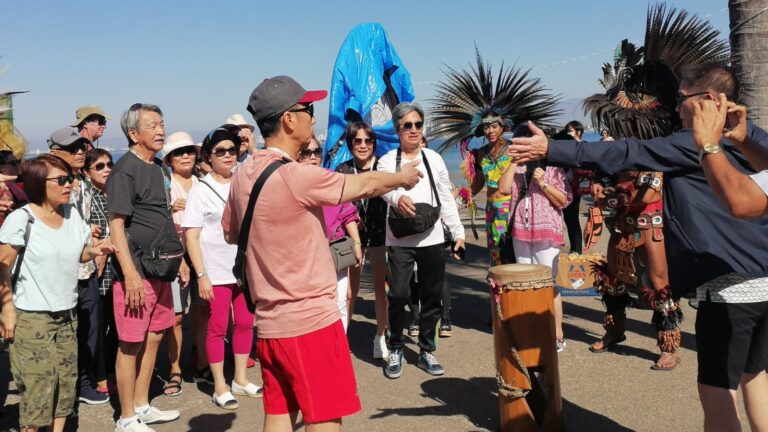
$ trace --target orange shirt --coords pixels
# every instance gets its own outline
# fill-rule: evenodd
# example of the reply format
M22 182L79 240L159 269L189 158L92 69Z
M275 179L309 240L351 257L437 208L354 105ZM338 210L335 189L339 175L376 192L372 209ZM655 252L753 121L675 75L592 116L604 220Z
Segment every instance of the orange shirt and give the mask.
M280 167L267 180L256 203L247 249L247 274L253 299L256 303L255 320L260 338L284 338L303 335L328 326L341 318L336 303L337 279L325 230L322 206L339 204L344 185L344 175L328 171L323 168L291 162ZM224 231L237 238L252 187L264 169L282 156L273 151L260 150L238 167L232 179L229 199L221 219Z

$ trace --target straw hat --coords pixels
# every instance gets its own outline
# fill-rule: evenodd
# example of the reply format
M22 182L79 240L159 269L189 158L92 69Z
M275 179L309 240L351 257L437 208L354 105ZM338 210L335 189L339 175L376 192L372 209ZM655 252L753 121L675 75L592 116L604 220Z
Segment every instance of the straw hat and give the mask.
M240 114L234 114L226 119L225 124L231 124L236 125L242 127L246 127L253 131L254 131L255 127L247 122L244 117Z
M70 125L72 127L77 127L88 117L92 115L98 115L103 117L108 120L113 119L103 111L100 106L96 105L85 105L77 109L76 114L76 119L75 123Z

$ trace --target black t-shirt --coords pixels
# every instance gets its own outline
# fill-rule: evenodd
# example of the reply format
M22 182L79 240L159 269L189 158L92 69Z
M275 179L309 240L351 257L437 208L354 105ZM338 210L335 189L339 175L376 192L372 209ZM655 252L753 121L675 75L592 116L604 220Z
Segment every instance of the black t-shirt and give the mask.
M129 244L134 243L145 250L150 250L152 242L168 224L172 222L170 210L170 176L165 175L159 159L155 158L153 163L146 163L130 151L118 160L110 174L106 185L108 206L110 214L118 214L126 216L126 231L130 239Z
M366 247L373 247L384 246L385 242L385 238L387 207L386 201L379 197L366 199L355 202L360 217L362 222L360 225L360 235L362 245ZM345 174L355 174L372 171L370 169L362 169L355 167L353 159L342 163L337 168L337 172ZM375 162L372 168L375 171L378 160Z

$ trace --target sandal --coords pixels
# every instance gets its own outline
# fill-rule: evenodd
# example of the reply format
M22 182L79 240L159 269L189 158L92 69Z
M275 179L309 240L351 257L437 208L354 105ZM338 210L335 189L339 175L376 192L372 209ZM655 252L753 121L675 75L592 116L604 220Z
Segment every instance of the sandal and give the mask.
M603 353L607 351L612 347L626 340L626 335L622 335L608 342L606 342L604 338L590 345L589 350L594 353ZM598 348L598 344L602 344L602 346Z
M650 366L652 370L661 371L670 371L676 368L681 362L681 358L675 354L669 353L662 353L661 357L657 361L654 365ZM674 362L671 364L667 361L667 365L665 366L661 364L663 357L664 359L664 354L670 354L667 358L668 361L670 357L674 358Z
M201 369L196 370L194 380L197 383L203 383L211 385L214 385L212 374L210 367L207 366Z
M219 396L214 392L212 396L212 400L215 405L223 409L228 410L234 410L239 407L239 403L234 397L232 393L228 391Z
M181 373L171 373L169 379L163 387L163 392L164 396L171 397L175 397L181 395L183 391L182 387L183 379Z

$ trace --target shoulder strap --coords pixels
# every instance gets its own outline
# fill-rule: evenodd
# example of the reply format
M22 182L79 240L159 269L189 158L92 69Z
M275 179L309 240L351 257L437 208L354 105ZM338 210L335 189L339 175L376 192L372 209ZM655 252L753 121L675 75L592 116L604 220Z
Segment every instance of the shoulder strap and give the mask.
M441 208L441 202L438 194L436 188L434 180L426 154L425 154L422 149L421 153L422 159L425 166L430 184L431 191L434 195L436 199L437 206ZM401 149L398 147L396 157L396 170L398 173L401 169Z
M250 194L245 214L244 215L238 240L238 249L241 253L245 253L251 226L255 204L262 189L267 180L276 169L287 162L284 158L280 160L275 161L268 165L258 178L255 183Z
M22 263L29 240L31 232L31 226L33 222L34 224L34 219L30 211L27 207L21 207L27 214L27 221L25 229L24 240L24 245L19 250L17 257L13 276L11 282L12 290L15 294L16 287L16 283L19 277Z
M205 181L201 179L200 182L201 183L205 185L213 191L216 196L223 202L226 204L227 200L222 197L210 184Z

